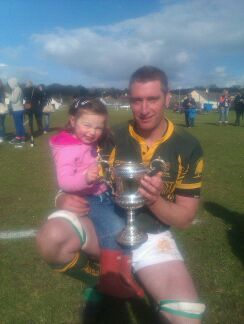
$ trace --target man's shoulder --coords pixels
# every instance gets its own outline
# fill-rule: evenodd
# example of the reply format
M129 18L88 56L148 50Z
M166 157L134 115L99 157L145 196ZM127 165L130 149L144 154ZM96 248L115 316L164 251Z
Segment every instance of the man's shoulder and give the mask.
M177 144L177 147L187 148L197 147L201 147L199 140L194 136L185 130L180 127L175 126L174 133L173 131L172 137L173 141Z
M124 137L127 132L128 134L128 127L130 122L128 121L125 122L123 122L116 125L112 127L113 133L116 135L114 136L119 136L123 134L124 134Z

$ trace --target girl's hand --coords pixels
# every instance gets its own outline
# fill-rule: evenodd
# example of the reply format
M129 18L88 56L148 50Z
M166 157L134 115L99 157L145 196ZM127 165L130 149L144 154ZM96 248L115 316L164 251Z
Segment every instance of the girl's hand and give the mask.
M140 184L139 191L144 198L146 198L147 202L146 204L150 206L151 205L155 203L155 202L162 196L160 195L163 189L162 173L160 172L159 171L156 175L152 176L145 175L140 181Z
M97 166L96 164L91 166L87 169L86 174L86 179L88 184L91 184L95 182L99 179L99 169L98 164Z

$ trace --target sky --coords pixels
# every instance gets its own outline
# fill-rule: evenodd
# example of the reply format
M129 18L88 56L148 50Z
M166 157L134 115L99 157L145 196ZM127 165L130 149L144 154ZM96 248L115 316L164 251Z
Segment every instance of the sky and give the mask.
M47 84L58 83L66 85L81 85L85 87L105 87L126 88L131 73L139 67L145 65L154 65L164 70L169 78L171 89L216 85L220 87L239 85L244 87L244 0L77 0L0 0L1 15L0 24L0 77L4 82L11 77L16 77L21 83L31 79L35 84L43 83Z

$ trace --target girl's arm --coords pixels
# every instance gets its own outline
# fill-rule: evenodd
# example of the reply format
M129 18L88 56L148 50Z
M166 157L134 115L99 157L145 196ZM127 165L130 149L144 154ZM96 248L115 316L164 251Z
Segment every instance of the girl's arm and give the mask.
M77 168L77 156L74 151L69 145L64 145L66 146L61 146L57 148L52 148L56 169L57 179L59 187L64 191L71 192L81 191L86 189L92 186L92 184L88 184L87 179L87 169L81 167Z

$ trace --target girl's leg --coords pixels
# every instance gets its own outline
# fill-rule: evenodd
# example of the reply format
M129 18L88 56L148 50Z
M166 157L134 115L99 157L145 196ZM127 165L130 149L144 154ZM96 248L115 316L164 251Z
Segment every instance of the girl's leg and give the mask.
M125 216L121 214L124 212L118 207L114 204L109 194L103 194L98 196L88 196L87 199L89 203L90 207L90 212L89 216L94 224L99 241L99 243L102 248L116 250L122 250L121 246L117 243L116 238L117 234L124 228L125 224Z
M99 288L103 293L118 297L125 298L137 296L142 297L144 293L141 287L139 287L133 277L131 270L131 264L130 249L124 248L119 245L116 238L119 233L125 226L125 215L122 215L123 212L121 208L115 206L109 194L107 193L99 196L89 196L88 200L90 207L90 212L89 216L92 220L94 224L101 248L100 266L101 265Z

